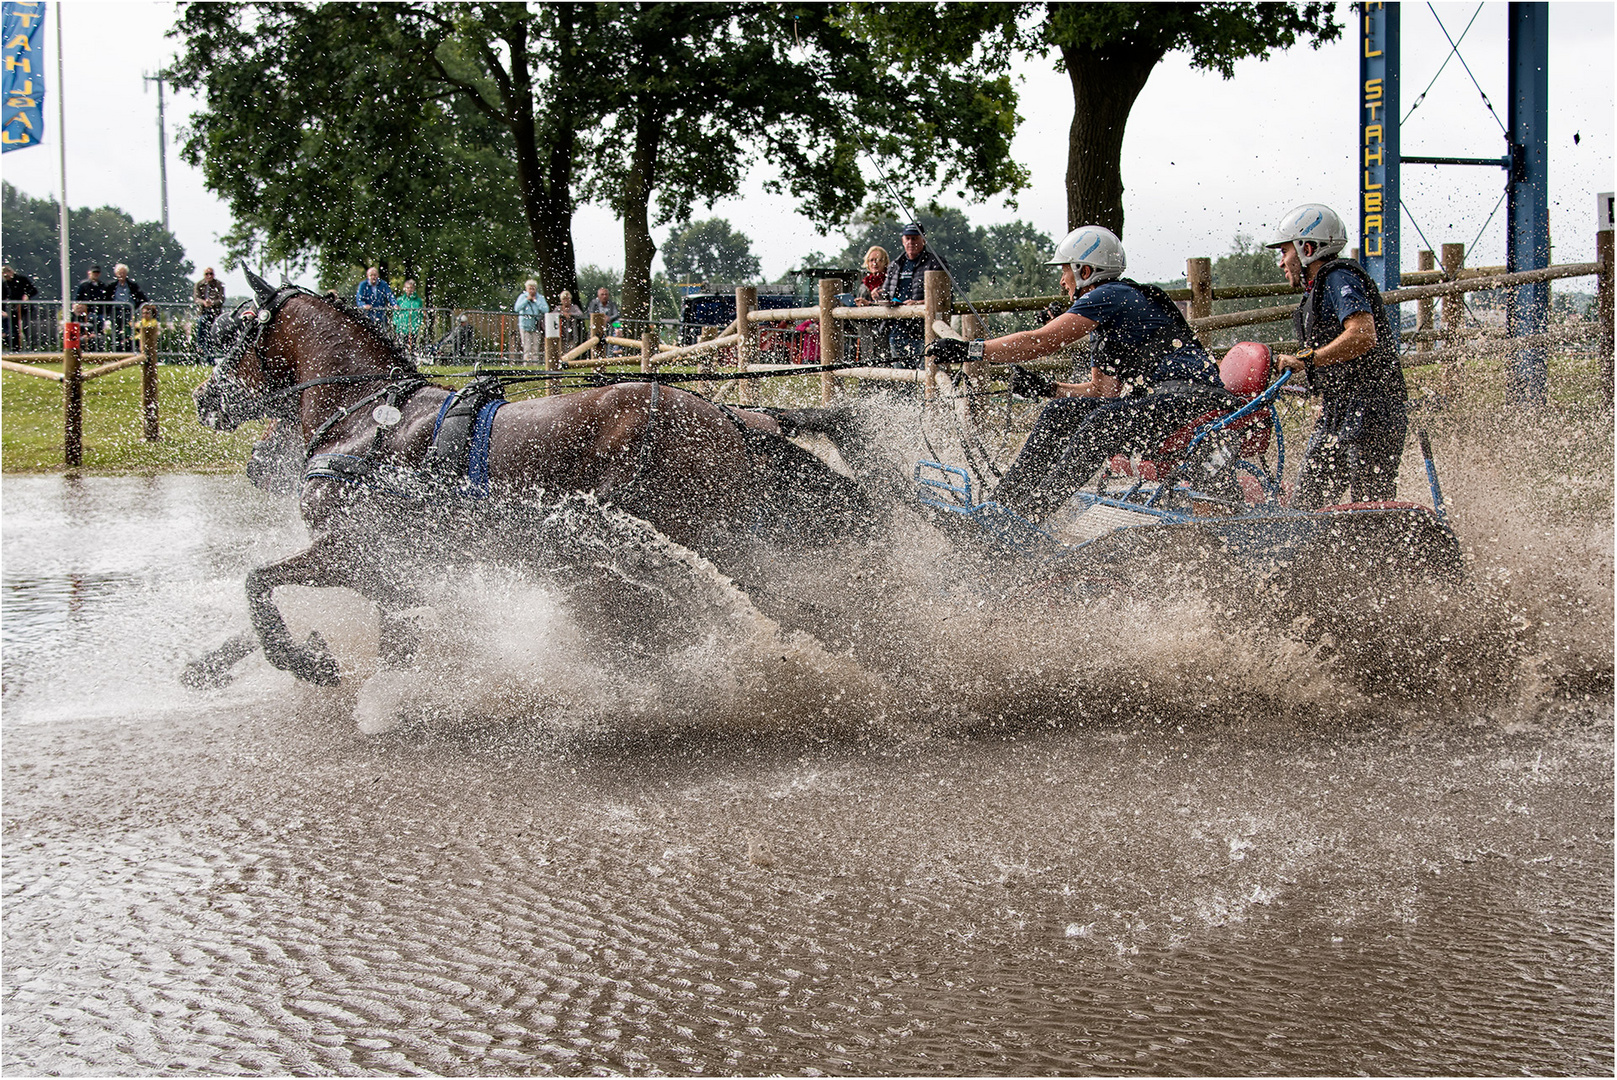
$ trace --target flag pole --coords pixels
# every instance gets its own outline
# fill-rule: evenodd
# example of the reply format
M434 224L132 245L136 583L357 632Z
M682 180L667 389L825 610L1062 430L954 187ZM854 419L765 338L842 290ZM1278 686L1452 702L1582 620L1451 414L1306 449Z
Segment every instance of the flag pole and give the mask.
M58 106L58 132L60 203L60 275L64 331L67 323L71 321L71 273L69 261L69 218L66 183L65 122L62 31L63 15L63 3L59 0L56 4L57 28L57 75L56 98Z

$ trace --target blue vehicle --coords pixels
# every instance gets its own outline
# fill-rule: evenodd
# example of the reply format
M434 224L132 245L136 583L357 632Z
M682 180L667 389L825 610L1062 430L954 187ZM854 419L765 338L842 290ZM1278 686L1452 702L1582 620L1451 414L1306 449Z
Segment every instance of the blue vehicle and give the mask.
M735 297L732 291L701 291L689 293L682 299L680 345L696 344L703 327L724 327L735 320ZM760 292L757 297L756 310L779 310L814 306L819 302L815 284L820 278L837 277L847 280L854 280L854 271L843 268L806 267L787 272L793 279L793 291Z
M1175 558L1174 551L1214 546L1229 564L1260 575L1279 570L1370 572L1386 569L1457 578L1464 568L1458 540L1449 525L1427 435L1419 432L1433 506L1394 501L1335 505L1313 510L1293 509L1278 478L1284 469L1284 437L1273 403L1291 378L1288 371L1268 385L1271 357L1268 345L1241 342L1220 363L1225 387L1245 402L1238 408L1211 410L1171 438L1146 461L1114 457L1094 489L1077 492L1063 510L1038 525L998 502L976 500L968 471L931 460L915 466L918 497L940 526L966 543L1013 556L1046 561L1049 580L1115 584L1118 578ZM1261 460L1271 440L1278 448L1272 474Z

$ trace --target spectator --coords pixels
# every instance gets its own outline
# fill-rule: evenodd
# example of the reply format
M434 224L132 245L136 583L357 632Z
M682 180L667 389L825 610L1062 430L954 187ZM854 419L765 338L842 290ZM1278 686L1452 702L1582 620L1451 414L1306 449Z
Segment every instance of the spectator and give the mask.
M538 289L537 280L529 278L525 283L524 291L518 294L512 308L519 316L518 326L524 361L530 363L540 363L543 359L544 316L549 312L548 302Z
M0 301L4 302L3 311L5 348L14 351L21 351L23 340L32 321L32 311L29 303L37 294L36 286L28 276L17 272L9 265L5 265L0 271L3 282L0 286Z
M131 325L135 309L147 302L147 298L137 283L129 277L129 267L124 263L115 264L115 277L111 285L113 305L111 309L112 329L115 351L128 352L133 350Z
M102 330L103 320L98 316L92 317L88 301L74 303L72 307L73 321L82 327L79 349L82 353L105 352L106 344ZM95 268L94 273L99 274L99 268Z
M112 283L103 281L101 267L97 264L92 264L85 279L76 286L73 299L77 302L73 310L74 321L84 325L84 341L88 342L93 334L96 345L93 350L86 344L80 348L84 351L100 351L104 349L102 334L107 308L113 296Z
M455 327L428 350L433 355L459 358L471 355L474 351L475 335L468 315L461 313Z
M423 301L416 293L416 285L414 279L406 279L403 284L401 294L396 297L393 317L393 325L395 332L402 340L407 350L416 349L423 322Z
M864 259L865 273L855 291L855 306L869 306L877 302L876 298L882 289L890 259L885 249L878 245L870 247ZM887 344L888 326L886 320L860 320L855 323L860 361L867 364L884 365L890 360Z
M597 289L596 295L586 310L586 314L605 314L609 325L616 322L619 316L619 308L612 296L608 287L602 286Z
M570 291L564 290L559 294L557 310L560 316L560 333L561 348L564 354L579 346L585 339L586 324L583 311L573 301Z
M200 362L207 362L213 349L213 325L221 313L226 297L224 284L217 280L213 268L205 268L201 279L194 285L193 300L196 311L195 347Z
M913 222L903 228L901 238L905 255L889 264L880 297L891 305L924 306L924 280L926 271L947 269L941 260L927 248L923 227ZM894 319L889 324L888 340L893 366L915 368L920 366L925 334L924 319Z
M356 304L362 314L374 320L380 325L386 325L387 313L394 303L394 295L389 285L380 279L379 268L374 266L367 269L366 278L356 287L355 298Z
M609 328L619 319L619 309L609 290L606 286L602 286L597 289L595 297L590 303L586 310L586 314L592 317L588 320L593 323L593 315L598 314L604 314ZM617 347L613 345L608 351L610 355L616 355L618 351Z

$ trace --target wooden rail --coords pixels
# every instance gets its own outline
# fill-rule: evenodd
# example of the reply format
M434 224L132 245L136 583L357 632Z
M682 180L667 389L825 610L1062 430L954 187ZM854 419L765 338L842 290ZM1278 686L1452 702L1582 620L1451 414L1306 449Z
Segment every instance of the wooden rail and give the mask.
M83 383L137 365L142 365L142 402L143 436L146 441L160 441L157 367L157 341L160 325L156 319L144 318L134 324L139 333L141 351L134 353L81 353L76 344L70 344L60 353L15 354L11 359L0 359L0 369L58 381L64 386L64 463L71 468L81 465L83 458ZM60 373L40 369L18 360L46 363L61 362L63 369ZM70 343L77 340L76 324L69 324L74 330L63 335ZM84 361L105 361L88 369L82 366Z

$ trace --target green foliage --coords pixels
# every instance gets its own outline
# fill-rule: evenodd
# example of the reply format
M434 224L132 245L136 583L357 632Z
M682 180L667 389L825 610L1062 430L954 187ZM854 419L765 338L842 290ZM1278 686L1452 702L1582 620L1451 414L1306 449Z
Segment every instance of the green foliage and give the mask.
M1121 149L1127 118L1152 69L1170 52L1187 52L1191 66L1232 77L1236 61L1251 57L1265 58L1306 38L1316 47L1342 34L1332 3L1070 3L1053 1L1016 3L950 2L891 4L857 3L849 5L848 22L873 45L915 69L938 61L967 65L982 78L1005 74L1015 53L1056 56L1058 69L1068 71L1073 83L1075 118L1069 138L1068 228L1094 222L1123 233Z
M618 3L575 5L411 3L303 4L185 4L175 35L184 42L175 81L207 96L184 150L243 224L232 238L237 251L269 260L318 260L324 276L367 264L404 267L425 282L481 281L516 263L516 235L525 224L547 294L576 284L570 226L576 197L606 200L625 222L626 294L644 289L653 255L648 216L654 200L662 222L688 220L693 206L737 193L749 165L761 155L780 169L778 188L796 195L805 214L823 221L843 221L868 195L856 156L864 145L919 183L945 183L977 198L1022 186L1027 172L1010 158L1015 98L1009 79L972 64L892 66L829 5Z
M1212 267L1212 282L1215 288L1240 285L1283 284L1286 279L1279 267L1273 250L1264 247L1249 235L1237 233L1228 252L1214 260ZM1226 345L1243 340L1275 343L1292 338L1292 324L1288 321L1241 327L1215 332L1215 343ZM1213 303L1213 315L1280 306L1296 306L1296 296L1283 296L1221 300Z
M111 280L114 263L128 263L131 278L139 283L150 300L163 302L191 300L193 267L178 239L156 222L136 223L128 213L108 205L99 209L69 208L70 288L83 279L91 262L101 264L105 280ZM60 209L55 199L37 199L20 192L7 181L0 184L0 213L4 219L4 231L0 235L0 258L32 279L38 290L38 301L60 300Z
M917 219L925 230L928 246L948 264L958 292L975 298L992 296L1041 295L1057 292L1058 279L1054 272L1039 265L1055 245L1050 235L1023 221L987 226L973 226L963 211L933 203L916 209ZM849 243L837 254L829 257L815 252L803 261L860 268L870 246L881 246L893 258L902 254L900 231L904 223L890 211L874 205L854 218L845 231Z
M670 277L677 282L706 282L712 284L744 284L756 282L761 272L760 261L752 254L750 238L732 229L727 219L711 218L694 222L671 233L663 245L662 253L664 264Z
M444 98L392 5L188 4L175 33L185 45L175 72L176 84L205 92L206 108L196 115L181 155L202 168L207 185L228 202L238 226L227 238L232 256L250 265L314 263L323 287L350 288L368 265L378 265L385 277L414 276L435 304L462 304L478 298L465 294L464 285L518 277L527 245L510 154L497 151L498 133L479 111Z

